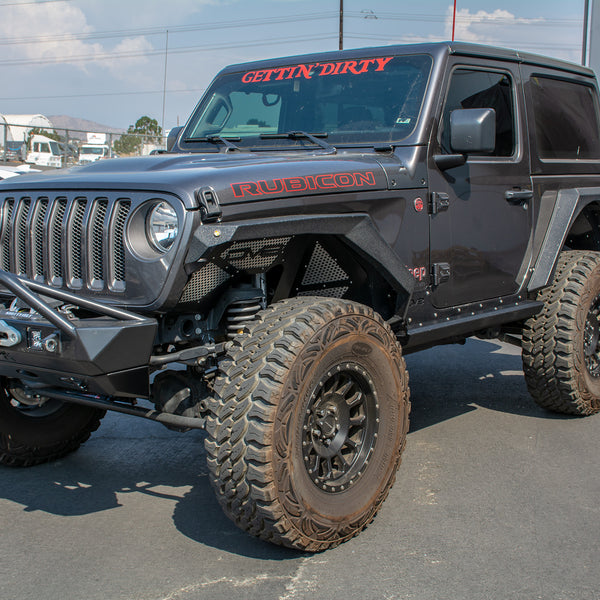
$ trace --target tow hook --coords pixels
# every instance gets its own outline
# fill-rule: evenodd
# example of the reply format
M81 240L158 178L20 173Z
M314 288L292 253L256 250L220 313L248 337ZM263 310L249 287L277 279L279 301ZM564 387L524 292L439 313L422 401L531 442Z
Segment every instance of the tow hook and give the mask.
M16 329L10 326L4 321L0 319L0 346L7 347L11 347L20 343L22 338L20 332Z

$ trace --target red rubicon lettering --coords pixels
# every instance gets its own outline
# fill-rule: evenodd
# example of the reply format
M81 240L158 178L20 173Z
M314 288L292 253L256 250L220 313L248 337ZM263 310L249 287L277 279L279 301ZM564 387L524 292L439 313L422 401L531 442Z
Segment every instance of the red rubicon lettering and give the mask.
M239 183L231 184L232 190L235 197L242 197L247 194L254 195L261 195L263 192L260 191L257 182L243 182Z
M283 181L280 179L275 179L270 181L262 180L258 181L258 184L262 193L267 194L271 193L275 193L283 191L284 187Z
M354 179L352 175L348 173L343 173L334 175L334 181L337 187L347 187L354 184Z
M308 187L307 182L305 177L295 177L291 178L284 178L285 187L287 191L305 191Z
M325 76L343 74L361 75L370 71L383 71L387 65L394 57L379 57L370 59L354 60L321 63L301 64L285 67L252 71L248 71L242 75L241 79L243 83L252 83L256 82L299 78L310 79L314 76Z
M321 190L340 189L353 187L376 186L375 176L372 171L363 172L324 174L313 176L300 176L267 180L260 180L256 182L249 181L230 184L234 195L237 199L248 195L252 196L274 194L284 192L300 192L310 190Z
M354 175L357 185L375 185L375 180L373 172L366 172L364 173L355 173Z
M337 187L333 179L333 175L320 175L315 177L315 180L318 187L324 189Z

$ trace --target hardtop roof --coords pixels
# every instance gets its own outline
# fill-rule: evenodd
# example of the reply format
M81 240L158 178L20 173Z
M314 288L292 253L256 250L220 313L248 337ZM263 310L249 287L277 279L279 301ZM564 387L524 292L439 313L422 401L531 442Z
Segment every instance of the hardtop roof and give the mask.
M284 66L297 63L326 62L379 56L383 53L388 54L429 54L438 59L450 54L485 58L495 60L523 63L555 69L589 77L594 77L594 72L589 68L570 62L539 55L506 48L461 42L440 42L431 43L369 47L281 57L245 63L237 63L224 68L221 73L235 72L243 70L256 70Z

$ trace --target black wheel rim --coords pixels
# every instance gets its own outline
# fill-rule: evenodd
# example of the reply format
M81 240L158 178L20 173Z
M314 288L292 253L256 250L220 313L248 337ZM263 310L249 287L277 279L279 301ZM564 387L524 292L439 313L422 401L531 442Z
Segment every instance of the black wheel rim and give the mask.
M600 377L600 294L594 299L587 316L584 331L584 355L586 367L589 374L596 378Z
M302 450L304 465L308 474L315 485L324 491L334 493L344 491L352 487L364 472L371 458L378 434L379 406L373 382L366 371L356 364L346 363L329 372L320 380L312 394L305 413L302 434Z

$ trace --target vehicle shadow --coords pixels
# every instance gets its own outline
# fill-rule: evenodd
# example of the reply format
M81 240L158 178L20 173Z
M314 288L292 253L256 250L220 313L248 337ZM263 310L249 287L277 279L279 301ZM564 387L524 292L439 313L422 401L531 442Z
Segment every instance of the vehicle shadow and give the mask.
M407 356L406 361L409 372L411 399L410 431L416 431L482 408L528 417L551 419L572 419L573 417L551 413L537 406L529 394L523 374L520 349L492 340L469 338L464 345L441 346Z
M152 518L165 512L152 500L172 502L172 517L175 528L179 533L207 546L247 557L275 561L296 559L304 554L261 541L241 531L222 512L209 482L202 432L189 432L183 435L164 429L156 424L118 415L107 415L99 431L76 452L56 462L25 469L18 469L0 466L0 501L7 500L22 506L24 511L73 518L73 527L79 527L78 518L104 511L131 510L131 505L140 506L142 510L134 512L134 520L127 527L153 530ZM122 519L116 515L113 523L121 523Z
M152 498L173 502L172 522L179 533L199 543L231 553L266 560L285 560L298 558L304 554L262 542L240 531L222 512L209 483L202 432L190 432L182 436L151 423L124 416L108 414L101 427L79 451L57 462L28 469L0 468L0 498L22 505L24 511L47 513L64 517L75 517L120 509L129 502L129 495L142 494L139 524L131 523L132 527L153 528L148 522L154 515ZM412 408L410 432L414 432L482 408L529 417L558 419L567 418L547 412L537 407L528 395L522 372L519 353L497 343L471 339L463 346L439 347L406 357L410 375Z

